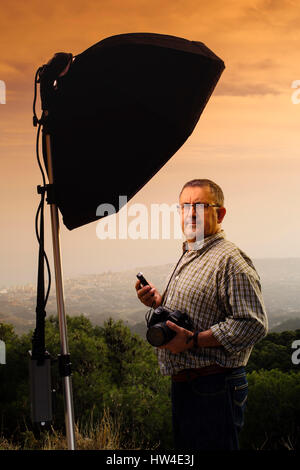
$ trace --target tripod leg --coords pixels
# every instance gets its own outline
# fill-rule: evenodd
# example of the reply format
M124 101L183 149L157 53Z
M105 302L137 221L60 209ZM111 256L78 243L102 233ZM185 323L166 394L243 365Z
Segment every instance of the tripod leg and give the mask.
M59 230L59 225L58 210L56 204L51 203L50 206L53 248L56 288L56 293L58 314L60 334L61 354L63 356L69 355L68 349L67 330L64 302L63 281L61 257L60 251ZM62 377L63 381L65 412L66 433L68 448L70 450L75 450L75 437L74 414L71 375L66 375ZM49 183L53 185L53 176L51 152L51 146L50 135L46 134L46 145L47 159Z

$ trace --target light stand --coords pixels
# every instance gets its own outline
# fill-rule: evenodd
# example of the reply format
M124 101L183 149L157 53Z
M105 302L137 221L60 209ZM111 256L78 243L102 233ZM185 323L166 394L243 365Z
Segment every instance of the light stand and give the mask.
M69 450L75 450L75 433L70 354L68 347L66 318L64 301L63 280L59 231L59 220L57 202L55 198L55 189L51 145L51 137L48 124L49 117L48 106L51 95L51 88L53 84L53 79L68 70L72 59L72 54L58 53L48 64L38 69L35 84L34 113L33 123L35 127L39 124L37 143L37 155L39 155L38 148L40 129L43 125L44 147L43 151L47 168L49 184L46 183L43 171L43 186L38 186L38 192L41 196L40 213L40 232L38 239L40 244L38 286L37 325L33 339L33 352L30 363L32 402L32 417L34 422L42 424L46 421L50 422L52 418L51 400L48 395L51 394L50 361L46 361L49 356L45 350L44 319L46 314L45 309L49 291L45 300L44 295L44 267L43 260L45 256L49 269L49 264L44 251L44 231L43 208L45 193L47 194L47 201L50 206L51 223L56 287L57 310L59 323L60 343L60 353L58 357L59 371L63 384L64 406L67 446ZM38 120L35 111L36 85L40 81L42 107L43 111L41 119ZM41 407L42 402L48 406Z
M67 444L69 450L75 450L74 412L73 405L73 400L71 374L71 367L67 336L67 328L64 301L63 282L61 255L60 248L59 225L58 209L56 204L50 200L51 225L52 231L53 253L55 273L56 291L57 306L59 325L61 348L61 354L59 357L59 368L63 383L65 418ZM50 135L45 133L47 163L48 169L49 184L53 186L53 175L51 149L51 142ZM47 112L44 113L47 117Z

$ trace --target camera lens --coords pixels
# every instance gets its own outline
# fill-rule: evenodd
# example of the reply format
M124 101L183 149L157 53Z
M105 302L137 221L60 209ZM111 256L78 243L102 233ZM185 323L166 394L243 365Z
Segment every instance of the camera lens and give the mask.
M175 335L175 332L166 326L165 322L161 322L149 328L146 335L148 342L153 346L157 346L155 347L161 346L165 344L171 340Z
M157 347L163 345L165 342L166 336L164 330L161 325L157 324L149 328L146 335L148 341L152 346L156 346Z

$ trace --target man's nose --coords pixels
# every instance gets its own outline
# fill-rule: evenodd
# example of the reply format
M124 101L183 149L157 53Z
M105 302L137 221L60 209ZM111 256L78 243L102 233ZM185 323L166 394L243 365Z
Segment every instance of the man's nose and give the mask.
M188 208L187 213L189 215L191 215L195 217L197 212L196 207L196 205L195 204L191 204Z

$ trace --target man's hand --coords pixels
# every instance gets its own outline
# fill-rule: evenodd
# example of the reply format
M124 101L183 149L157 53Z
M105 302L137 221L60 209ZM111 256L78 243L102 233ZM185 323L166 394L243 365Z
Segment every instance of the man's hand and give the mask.
M135 286L139 300L145 305L149 307L153 307L156 308L161 305L162 300L161 296L157 290L153 285L154 284L149 283L149 285L144 287L141 286L140 281L137 281L135 285ZM155 302L155 305L152 304Z
M179 353L184 351L188 349L193 349L194 345L192 340L193 332L180 327L172 322L168 321L165 323L168 327L177 333L175 337L165 345L160 347L162 349L167 349L173 353ZM198 332L197 343L197 347L222 347L222 345L213 335L211 329Z
M166 325L176 333L175 337L165 345L161 346L160 349L167 349L173 353L179 353L189 349L193 348L193 343L192 339L193 333L179 326L170 321L166 321Z

